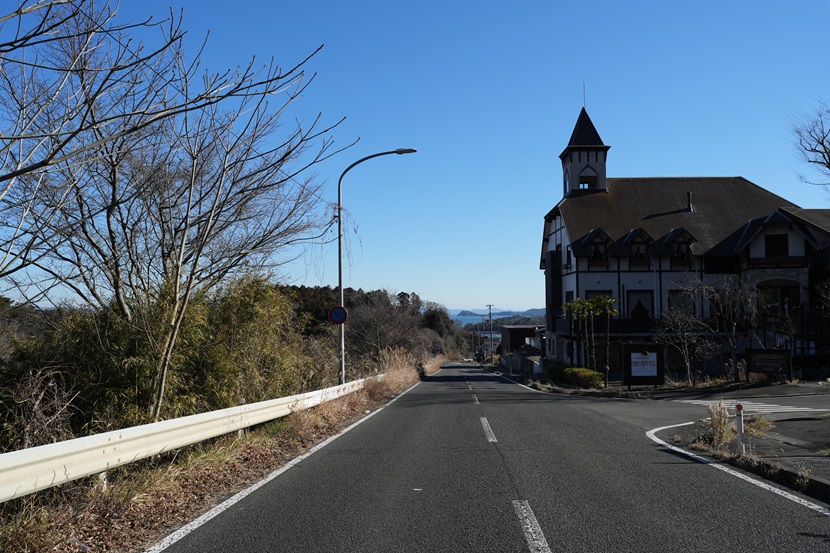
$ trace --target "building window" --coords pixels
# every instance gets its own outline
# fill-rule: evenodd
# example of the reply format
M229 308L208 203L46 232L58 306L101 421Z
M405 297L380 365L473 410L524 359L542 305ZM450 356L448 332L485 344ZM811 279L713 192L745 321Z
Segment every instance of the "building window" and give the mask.
M611 298L613 297L610 290L586 290L585 295L585 299L590 300L599 297L603 297L603 296Z
M642 267L649 267L649 256L646 252L645 244L641 243L637 243L634 249L633 255L631 256L630 263L631 266Z
M769 258L789 257L788 244L788 234L771 234L765 236L765 256Z
M671 262L672 268L688 267L691 265L689 245L687 242L681 241L677 241L674 245L674 250L673 255L671 258Z
M653 291L649 290L629 290L627 293L627 314L630 319L653 319Z
M694 313L694 300L689 290L681 289L670 289L668 292L668 309L680 309L690 313Z
M581 175L580 178L579 189L584 190L595 189L598 187L597 182L597 177L589 175Z
M684 242L678 242L675 244L674 255L675 260L679 261L684 262L688 261L689 252L688 248L688 244Z

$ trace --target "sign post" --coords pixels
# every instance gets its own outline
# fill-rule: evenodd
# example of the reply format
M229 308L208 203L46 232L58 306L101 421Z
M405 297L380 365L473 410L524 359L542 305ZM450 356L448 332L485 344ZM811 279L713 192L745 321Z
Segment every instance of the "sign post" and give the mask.
M738 403L736 405L736 424L737 436L742 449L742 454L746 455L744 432L743 408L742 404Z

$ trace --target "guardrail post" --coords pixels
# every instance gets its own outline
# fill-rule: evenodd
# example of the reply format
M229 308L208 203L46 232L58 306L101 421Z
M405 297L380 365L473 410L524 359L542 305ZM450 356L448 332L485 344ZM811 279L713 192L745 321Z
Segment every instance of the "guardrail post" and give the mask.
M108 482L107 477L107 473L108 472L104 471L99 473L95 474L95 477L97 481L97 486L101 492L107 491Z

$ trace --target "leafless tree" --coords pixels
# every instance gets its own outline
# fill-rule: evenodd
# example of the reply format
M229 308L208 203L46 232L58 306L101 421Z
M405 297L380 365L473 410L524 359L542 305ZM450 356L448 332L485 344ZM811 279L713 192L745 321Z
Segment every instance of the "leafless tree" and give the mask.
M420 315L417 310L412 308L412 302L408 301L409 295L395 295L387 291L380 290L367 293L362 301L350 311L346 336L348 353L352 354L355 360L362 358L377 360L382 352L387 349L401 349L420 357L419 346L424 347L420 333Z
M830 181L830 160L830 104L823 100L819 100L817 109L812 114L804 114L793 123L793 130L796 148L806 163L822 176L823 181L815 182L804 175L800 175L804 183L827 186Z
M684 306L673 306L664 312L655 326L653 335L655 342L671 346L678 351L684 362L687 381L695 386L697 382L695 367L696 363L717 351L718 347L717 341L713 338L713 330L702 319L698 317L694 309L690 309Z
M130 144L143 140L185 114L236 101L273 95L302 78L301 64L284 73L274 66L260 71L253 63L221 73L202 73L199 50L189 65L185 63L182 20L172 13L163 20L148 19L137 23L122 22L117 16L117 3L106 0L18 0L17 8L0 17L0 277L11 275L35 262L51 251L60 235L72 234L77 228L60 228L54 218L72 198L79 177L65 178L77 172L101 170L108 164L105 155L127 157ZM139 35L156 41L148 45L134 38ZM86 208L111 209L112 203ZM78 224L63 217L63 224ZM101 215L97 210L86 215ZM97 163L95 170L86 166Z
M89 306L111 310L151 334L158 351L151 414L159 416L181 324L193 295L208 292L229 275L253 268L258 270L276 265L288 245L316 238L326 230L318 186L306 170L334 153L329 135L339 122L325 127L319 117L306 126L297 120L291 129L282 122L288 106L299 98L309 81L302 69L307 59L286 71L272 63L257 70L253 61L242 71L202 75L199 52L190 62L184 52L178 20L168 19L162 47L144 55L123 34L130 28L116 25L109 3L77 0L56 6L33 4L48 12L70 10L59 28L70 27L64 39L48 43L53 65L66 68L66 80L74 82L83 106L84 132L73 133L67 147L39 166L21 174L17 194L32 207L19 214L30 227L20 234L32 243L26 261L38 270L24 273L42 280L14 278L26 290L69 292ZM59 119L46 127L62 129L73 123ZM100 33L109 24L116 31Z
M10 423L21 438L20 448L23 449L64 440L72 437L69 422L72 411L72 402L78 394L72 392L69 380L64 373L56 369L41 369L25 376L14 388L13 399L16 407L13 411L17 414Z
M711 318L710 326L724 337L730 349L731 359L731 365L736 381L740 380L737 358L738 342L743 332L751 342L758 338L754 334L758 327L757 295L753 287L747 285L738 278L733 276L725 276L720 279L712 281L695 281L693 286L697 293L704 301L708 302Z

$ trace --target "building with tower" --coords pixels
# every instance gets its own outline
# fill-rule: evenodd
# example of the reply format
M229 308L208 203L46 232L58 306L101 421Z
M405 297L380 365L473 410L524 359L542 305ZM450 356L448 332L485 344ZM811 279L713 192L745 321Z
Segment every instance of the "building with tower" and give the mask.
M795 353L813 354L821 350L823 337L815 332L818 324L823 325L821 284L830 279L830 209L804 209L741 177L608 178L607 165L610 146L605 145L584 107L561 155L563 197L544 217L540 267L545 273L547 319L545 357L562 363L583 365L581 347L573 333L573 326L565 314L565 305L575 299L608 296L616 300L617 315L611 319L611 341L616 344L650 341L655 324L672 305L677 305L692 282L707 282L720 286L734 286L751 291L764 328L742 330L740 349L767 347L791 347ZM712 306L701 300L691 307L701 319L715 317ZM797 337L793 335L793 323L785 338L781 329L784 314L798 321ZM612 352L611 371L616 369Z

